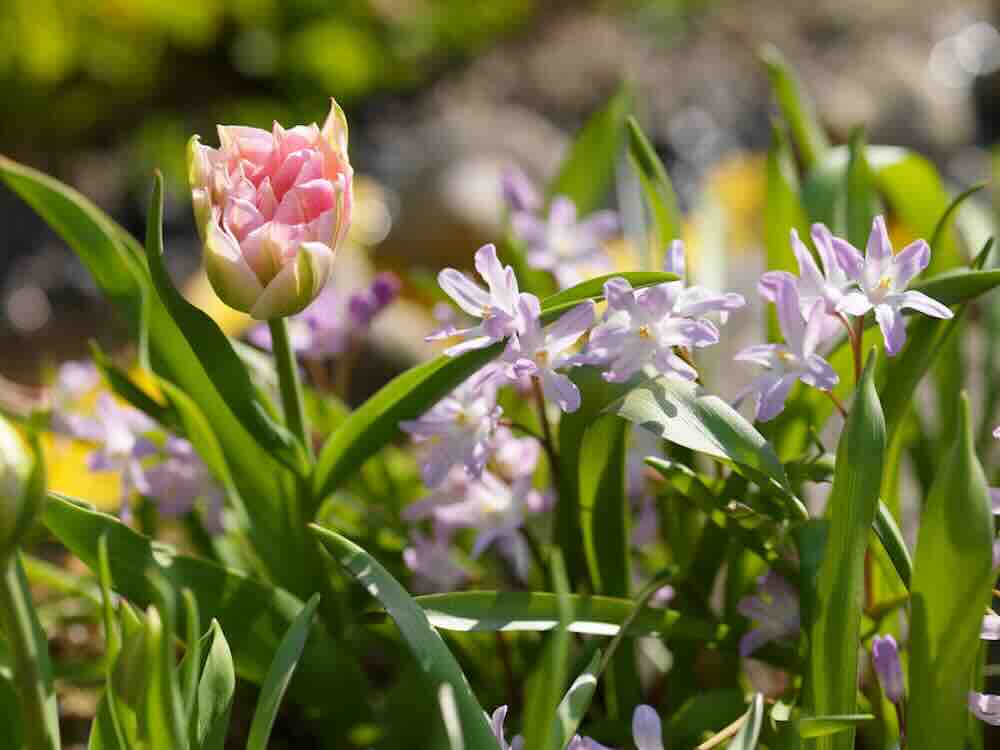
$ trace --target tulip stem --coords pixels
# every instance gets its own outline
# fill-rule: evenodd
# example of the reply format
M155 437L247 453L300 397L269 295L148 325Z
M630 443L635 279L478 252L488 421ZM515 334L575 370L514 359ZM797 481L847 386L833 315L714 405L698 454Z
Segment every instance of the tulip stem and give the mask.
M302 390L297 363L291 348L286 319L277 318L268 321L272 342L272 348L275 359L284 414L286 425L292 433L298 437L311 461L313 457L313 447L306 420Z
M45 635L38 621L18 551L0 561L0 617L12 653L15 679L13 683L17 691L22 711L25 746L31 750L58 750L60 742L56 701L52 679L52 670Z

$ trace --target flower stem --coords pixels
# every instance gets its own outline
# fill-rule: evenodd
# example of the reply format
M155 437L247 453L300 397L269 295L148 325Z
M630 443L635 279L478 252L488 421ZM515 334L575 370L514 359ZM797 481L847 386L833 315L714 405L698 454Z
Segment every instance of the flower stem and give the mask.
M301 442L311 461L313 455L313 448L306 421L303 398L297 363L291 348L286 320L282 317L268 321L277 371L284 415L287 427Z
M863 317L858 317L857 329L844 314L840 313L838 316L845 327L847 331L852 351L854 368L855 384L860 381L862 368L861 355L861 337L863 333Z
M843 418L846 419L848 415L847 411L843 404L840 400L832 390L825 391Z
M538 377L532 377L532 386L536 402L539 419L543 433L543 444L549 460L551 471L555 485L559 487L559 463L552 429L546 411L545 397Z
M16 552L0 562L0 617L13 655L15 681L23 717L22 725L26 747L30 750L58 750L60 743L56 701L52 681L52 671L45 636L37 619L30 594L30 590L20 562L20 554Z

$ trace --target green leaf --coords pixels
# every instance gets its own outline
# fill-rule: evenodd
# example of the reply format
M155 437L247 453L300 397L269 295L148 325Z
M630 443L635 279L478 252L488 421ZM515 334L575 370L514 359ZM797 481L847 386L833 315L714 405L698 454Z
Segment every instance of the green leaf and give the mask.
M626 121L629 143L629 152L631 160L638 174L640 183L652 220L653 230L649 239L646 257L659 258L670 242L680 237L680 214L674 189L664 166L633 116L629 116ZM650 262L643 265L647 271L655 265Z
M905 588L909 589L912 576L912 561L901 531L891 513L884 503L879 502L873 526L875 533Z
M866 142L863 128L857 128L852 132L849 144L849 153L845 184L847 240L857 248L865 247L872 225L873 219L879 212L878 198L874 191L871 170L865 154Z
M252 721L247 744L247 750L267 750L269 739L280 705L301 657L309 634L320 597L317 593L305 604L282 641L261 687L261 693Z
M330 530L311 523L309 528L320 543L361 585L387 609L436 695L442 684L451 685L457 703L464 737L471 750L497 750L497 745L483 710L474 696L466 678L444 641L432 626L423 610L378 562L359 546Z
M180 594L184 605L186 632L185 638L186 650L185 657L182 664L180 680L182 703L185 716L189 716L193 713L197 692L201 660L201 622L196 598L189 589L183 589Z
M726 402L697 385L666 376L662 376L635 385L621 398L610 405L607 410L624 418L669 441L733 464L741 471L747 471L751 478L764 477L786 493L791 514L803 518L806 514L804 507L790 492L786 474L772 447L757 430Z
M113 392L132 406L146 414L155 421L171 430L176 426L174 416L166 406L160 403L139 387L127 373L112 362L96 342L92 342L91 350L95 365L104 377Z
M966 703L979 644L979 631L985 607L989 602L994 577L992 567L993 520L986 477L975 453L968 397L963 393L960 398L959 427L947 459L943 461L923 508L915 557L911 594L909 698L907 714L907 734L911 750L962 746L971 720Z
M291 435L271 419L265 406L255 399L256 392L245 366L216 322L203 311L188 302L173 285L163 261L164 249L162 231L163 189L163 176L157 171L154 180L147 226L146 248L147 260L154 289L222 398L248 432L267 450L291 467L305 470L304 457L298 450Z
M602 654L598 648L584 670L574 681L559 704L553 721L549 747L564 749L576 733L591 704L597 685L597 670Z
M147 608L146 615L144 669L143 676L145 680L144 710L146 736L150 742L151 750L186 750L189 744L182 717L183 711L182 700L175 662L176 617L174 593L170 585L154 566L145 573L154 592L155 606Z
M778 49L772 45L765 45L760 51L760 56L766 67L774 94L783 115L790 128L804 166L808 171L815 162L825 155L830 145L823 129L819 124L814 104L802 90L802 86L794 72L787 64Z
M224 750L236 685L236 676L231 652L218 621L213 620L207 634L203 637L202 650L204 660L197 689L197 696L189 723L191 745L197 750Z
M932 250L937 247L951 224L957 210L967 199L986 186L986 182L974 185L962 192L954 198L939 219L931 236L928 242Z
M772 127L772 141L767 158L767 176L764 218L764 242L767 269L773 271L782 270L798 274L798 266L790 243L790 230L795 229L803 240L809 236L809 226L799 195L799 180L796 172L794 157L788 144L784 126L775 122ZM774 309L768 308L768 332L770 340L780 340L780 331Z
M613 181L618 159L623 143L625 119L630 108L631 97L626 90L622 89L612 97L606 105L592 116L576 136L548 192L550 198L561 195L569 197L575 204L579 215L584 216L599 208Z
M757 746L758 741L763 724L764 714L764 696L760 693L756 693L746 714L746 719L739 731L734 737L729 746L729 750L754 750Z
M419 596L414 599L424 610L431 624L438 629L471 632L516 631L547 631L556 627L558 622L557 595L547 592L505 591L468 591ZM635 604L630 598L571 594L568 599L571 611L568 631L581 634L604 636L615 636ZM637 615L628 633L636 636L653 635L672 639L714 641L724 637L727 629L669 609L645 608ZM370 615L376 622L385 615L376 612Z
M258 684L263 680L278 644L303 606L301 601L287 592L209 562L177 554L171 547L139 535L116 519L56 493L51 493L43 518L45 525L70 551L92 569L98 569L98 541L106 534L113 588L138 606L147 606L155 600L155 594L143 572L151 567L159 570L176 591L189 587L196 597L202 617L218 620L232 647L237 674ZM326 642L311 640L295 696L305 702L324 701L323 694L344 687L337 678L338 660Z
M797 721L799 737L804 738L815 738L828 736L849 730L853 730L858 723L875 720L875 716L871 714L849 714L845 715L807 716L801 718Z
M126 312L126 320L133 324L133 334L137 333L136 325L141 318L142 290L139 279L141 270L135 258L119 239L121 229L105 214L77 191L42 173L0 155L0 177L24 200L62 237L87 268L102 292Z
M913 284L911 288L932 297L948 307L968 301L994 289L1000 284L1000 270L969 270L962 267L936 275Z
M571 615L565 567L557 547L550 552L550 572L556 591L557 626L546 639L541 656L527 683L526 690L526 703L523 724L526 747L541 748L547 747L551 750L564 750L566 741L560 741L552 734L558 727L553 720L559 705L567 677L570 642L568 627Z
M838 445L835 474L829 500L830 526L818 575L815 609L812 613L808 678L813 715L854 713L857 706L858 662L857 653L861 626L865 552L877 508L886 452L885 422L874 384L875 353L871 352ZM821 740L817 748L853 748L853 730L827 740Z
M445 728L450 750L464 750L464 741L458 709L454 696L454 691L449 683L441 683L438 695L443 724Z
M320 453L314 473L314 497L318 503L338 488L357 471L364 462L401 433L398 422L419 417L474 373L502 352L504 346L499 343L483 349L469 352L457 357L442 356L404 372L382 388L349 416L329 438ZM543 320L550 322L584 300L602 298L605 276L584 282L546 299L541 305ZM638 288L676 279L676 275L659 273L617 273Z

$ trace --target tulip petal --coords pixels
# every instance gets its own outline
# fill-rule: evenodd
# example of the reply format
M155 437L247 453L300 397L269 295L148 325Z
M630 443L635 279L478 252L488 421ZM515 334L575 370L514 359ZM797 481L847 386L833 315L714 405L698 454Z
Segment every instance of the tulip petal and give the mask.
M206 228L204 259L205 270L212 286L221 300L229 306L242 312L250 312L255 302L264 290L257 275L249 265L234 238L214 222L209 222Z

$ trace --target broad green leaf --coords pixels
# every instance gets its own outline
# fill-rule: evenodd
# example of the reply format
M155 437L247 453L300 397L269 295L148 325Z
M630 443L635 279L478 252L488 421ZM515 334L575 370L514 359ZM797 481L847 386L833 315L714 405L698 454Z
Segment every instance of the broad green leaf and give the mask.
M574 681L559 704L553 721L549 747L565 748L576 733L591 704L597 685L597 667L601 660L601 651L597 650L585 669Z
M994 576L992 566L993 522L987 482L975 452L968 396L963 393L960 398L959 428L946 460L941 462L937 476L924 505L918 537L911 590L909 697L907 716L907 734L911 750L962 746L971 720L966 702L979 645L979 633L985 606L989 603Z
M314 497L317 504L339 487L356 472L366 460L399 435L399 422L419 417L474 373L502 352L502 343L454 357L442 356L404 372L382 388L349 416L329 438L319 455L314 475ZM542 304L543 319L549 322L586 299L599 299L603 294L603 282L607 277L601 277L575 286L546 299ZM638 288L676 279L676 275L657 273L616 273Z
M91 347L94 362L113 392L132 406L146 414L153 420L171 430L176 427L174 416L170 411L168 407L162 404L137 385L127 373L112 362L99 346L94 342Z
M433 626L439 629L461 631L549 631L558 625L557 595L547 592L503 591L467 591L415 597ZM582 635L615 636L635 605L630 598L571 594L569 598L571 613L568 630ZM637 636L652 635L673 639L715 641L725 636L726 628L672 610L649 607L640 611L630 627L629 634ZM372 617L380 619L382 614L372 613Z
M735 688L700 690L684 701L665 724L663 733L666 741L672 743L667 747L693 747L721 725L727 725L736 720L746 712L745 697L741 689Z
M552 735L559 728L554 720L567 679L570 642L568 627L571 617L571 611L565 567L557 547L550 552L550 576L554 583L558 618L556 627L547 637L539 660L526 685L526 702L523 726L526 747L564 750L566 741Z
M912 561L901 531L890 511L883 502L879 502L873 526L875 532L904 587L909 590L912 576Z
M932 297L948 307L968 301L992 290L1000 284L1000 270L970 270L963 268L958 268L935 275L913 284L911 288Z
M763 724L764 716L764 696L760 693L756 693L746 714L746 719L742 726L729 745L729 750L752 750L756 748Z
M846 228L848 241L858 248L865 247L875 215L879 213L878 197L874 191L871 170L866 157L866 144L864 130L859 127L852 132L849 144L849 155L845 182Z
M0 662L0 747L18 748L23 747L23 732L21 726L21 711L17 693L12 682L12 676L9 667L6 663Z
M804 242L809 235L809 226L799 195L799 180L796 172L794 157L788 144L784 126L776 122L772 127L772 141L767 158L767 182L764 215L764 243L767 269L773 271L782 270L798 274L798 266L790 243L790 230L795 228ZM776 314L769 307L768 314L768 334L770 340L778 340L780 336Z
M226 336L215 321L203 311L188 302L173 285L163 260L164 250L162 231L163 191L163 177L158 171L155 175L147 225L146 252L150 275L155 292L185 338L222 398L245 428L262 446L291 467L304 468L304 456L297 452L291 435L271 419L264 405L255 400L256 391L252 385L248 372Z
M760 56L766 67L773 91L781 111L790 129L804 166L808 171L816 161L824 156L830 145L823 129L819 123L813 101L804 93L800 82L777 48L772 45L766 45L760 51Z
M99 289L126 312L126 320L133 324L133 334L137 334L136 326L141 317L142 291L139 279L141 271L136 260L118 238L120 230L110 218L77 191L42 173L0 155L0 177L24 200L62 237L91 273Z
M269 739L280 705L305 648L319 600L317 593L306 603L282 640L262 686L260 695L251 724L246 750L267 750Z
M632 422L669 441L733 464L740 470L749 471L751 478L764 477L786 493L791 516L805 517L805 508L790 492L786 474L772 447L757 430L726 402L697 385L666 376L662 376L635 385L621 398L610 405L607 410Z
M886 453L885 421L874 385L875 352L871 352L838 445L835 474L829 500L830 526L818 575L816 597L810 625L809 684L812 714L817 715L855 713L858 676L858 647L861 624L864 586L864 560L871 527L875 519ZM821 740L817 747L829 750L853 748L854 732L850 730L828 740Z
M194 707L189 723L189 734L192 747L196 750L224 750L236 684L236 676L230 649L218 621L212 621L208 632L203 638L202 652L204 656Z
M458 709L454 696L454 691L449 683L441 683L438 695L443 724L445 728L450 750L464 750L464 741Z
M189 587L195 595L203 618L218 620L232 649L237 672L242 677L258 684L263 680L278 644L302 607L301 601L285 591L208 562L178 554L169 546L141 536L113 517L96 511L64 496L52 492L43 517L44 524L74 554L92 569L98 566L98 542L106 534L114 589L140 607L154 602L154 593L142 571L152 567L158 569L177 591ZM301 701L321 701L323 693L346 689L337 678L339 660L331 651L328 643L318 639L310 642L295 697Z
M631 160L638 174L640 183L652 221L652 233L648 240L648 252L652 258L659 258L670 242L680 238L680 214L675 193L667 171L634 117L629 116L626 121L629 144L629 152ZM648 270L655 266L649 262L643 267Z
M436 694L442 684L449 684L453 690L461 721L463 735L471 750L497 750L497 745L483 710L476 699L463 672L442 638L432 626L423 610L378 562L359 546L330 530L311 524L309 528L330 555L336 560L374 597L384 606L395 623Z
M578 133L548 191L550 198L561 195L567 196L575 203L579 215L584 216L599 208L613 181L618 160L623 144L625 119L630 108L630 95L623 89L614 95L604 107L593 115Z
M859 723L874 720L875 716L868 714L849 714L847 715L807 716L798 719L798 735L803 738L815 738L829 736L855 728Z

